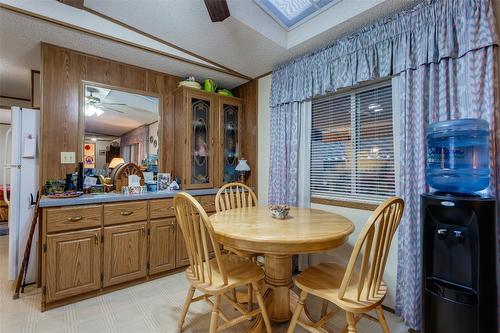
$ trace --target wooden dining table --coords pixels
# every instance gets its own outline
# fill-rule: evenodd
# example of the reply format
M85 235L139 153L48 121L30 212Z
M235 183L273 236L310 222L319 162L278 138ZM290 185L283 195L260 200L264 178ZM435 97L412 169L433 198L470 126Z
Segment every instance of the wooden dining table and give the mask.
M354 229L353 223L344 216L322 210L315 209L291 207L288 217L283 220L272 218L269 207L265 206L232 209L214 214L210 218L218 241L227 247L257 253L264 253L265 258L264 262L266 295L272 299L267 302L270 319L275 322L285 322L290 320L292 313L291 304L296 298L292 292L292 256L296 254L305 254L321 252L335 248L345 243Z

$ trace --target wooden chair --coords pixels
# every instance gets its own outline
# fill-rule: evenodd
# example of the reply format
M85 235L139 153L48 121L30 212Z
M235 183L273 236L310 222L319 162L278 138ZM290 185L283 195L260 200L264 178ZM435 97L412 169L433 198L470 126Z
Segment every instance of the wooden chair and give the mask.
M244 184L236 182L232 182L221 187L215 197L215 204L216 212L220 212L235 208L252 207L257 205L257 198L253 190L248 186ZM253 262L257 262L257 257L264 255L261 253L256 253L224 246L224 249L237 255L242 257L251 259ZM248 304L249 310L251 310L253 305L252 293L252 287L251 283L248 287L247 299L241 302L243 303L247 302ZM233 298L237 300L236 292L234 292Z
M178 323L178 327L181 332L184 320L191 303L204 300L212 305L212 310L210 326L210 333L221 331L244 321L261 313L268 333L272 331L263 298L260 291L260 283L264 277L262 269L256 264L245 258L239 257L233 254L222 255L211 224L206 213L200 204L190 195L186 193L180 193L174 196L174 207L178 223L182 231L189 259L189 266L186 271L187 278L191 285L182 309ZM253 286L259 306L257 310L247 311L226 294L240 286L244 286L249 284ZM231 319L221 311L220 306L223 297L242 315L236 318ZM197 297L193 297L196 290L201 291L202 295ZM211 260L209 251L212 247L214 252L214 256ZM218 325L219 317L224 321L223 325ZM208 297L215 297L214 302Z
M346 313L347 325L343 332L357 333L356 324L363 315L376 321L377 319L365 314L374 308L384 333L390 333L381 305L387 292L387 287L382 279L392 239L401 219L404 207L404 203L401 198L393 197L387 200L374 211L364 226L355 245L348 264L346 268L333 263L324 263L308 268L295 278L295 285L302 290L287 333L292 333L297 324L311 332L329 332L322 326L342 308ZM315 323L299 318L304 308L304 302L309 293L323 299L323 306L321 312L321 318ZM330 302L338 307L328 313L328 306Z

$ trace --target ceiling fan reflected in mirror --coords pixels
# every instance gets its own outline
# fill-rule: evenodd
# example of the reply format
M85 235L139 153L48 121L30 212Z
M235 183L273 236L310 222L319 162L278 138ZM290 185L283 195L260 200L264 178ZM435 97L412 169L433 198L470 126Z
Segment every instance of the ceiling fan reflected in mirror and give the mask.
M87 90L90 94L85 97L85 115L90 117L95 116L99 117L104 113L104 109L115 112L120 113L124 113L123 111L117 110L108 106L110 105L127 105L123 103L111 103L101 102L101 99L99 97L93 96L93 93L97 93L99 90L95 88L91 87L87 87L86 91Z

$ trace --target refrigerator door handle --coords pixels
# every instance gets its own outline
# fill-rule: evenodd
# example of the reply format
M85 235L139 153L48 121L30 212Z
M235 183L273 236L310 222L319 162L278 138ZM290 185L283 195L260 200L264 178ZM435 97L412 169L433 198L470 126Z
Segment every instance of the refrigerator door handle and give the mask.
M10 134L11 136L12 130L10 127L6 132L5 137L5 144L6 146L4 150L4 162L5 164L3 168L3 179L2 183L4 192L4 200L7 205L10 206L10 201L8 197L8 193L6 184L7 174L7 170L9 170L12 166L8 164L7 163L7 159L8 155L7 152L8 138Z

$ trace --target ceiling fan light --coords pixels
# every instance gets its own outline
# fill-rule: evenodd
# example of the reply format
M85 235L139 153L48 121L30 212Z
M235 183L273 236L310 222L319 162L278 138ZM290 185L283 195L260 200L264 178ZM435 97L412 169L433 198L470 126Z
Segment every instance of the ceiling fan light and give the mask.
M104 113L104 111L94 105L89 103L89 104L86 105L85 110L85 115L90 117L95 116L99 117L100 116Z

